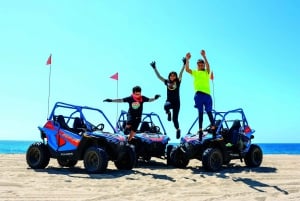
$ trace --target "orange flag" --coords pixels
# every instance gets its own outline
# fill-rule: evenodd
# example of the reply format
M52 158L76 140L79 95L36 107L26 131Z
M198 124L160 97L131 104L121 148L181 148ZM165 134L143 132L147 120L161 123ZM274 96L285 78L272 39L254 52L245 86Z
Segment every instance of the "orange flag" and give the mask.
M116 73L109 78L111 78L115 80L118 80L118 72Z
M52 55L51 53L47 60L46 65L51 65L52 63Z

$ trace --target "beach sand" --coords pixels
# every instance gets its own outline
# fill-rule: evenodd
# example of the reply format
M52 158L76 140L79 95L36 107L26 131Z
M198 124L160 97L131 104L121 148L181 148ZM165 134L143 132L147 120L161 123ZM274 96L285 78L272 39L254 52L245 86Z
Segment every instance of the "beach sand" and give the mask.
M30 169L26 163L25 154L0 154L0 200L26 200L30 201L41 200L57 201L66 200L70 200L74 201L79 200L95 201L102 200L146 200L150 201L177 200L196 200L205 201L223 200L221 201L244 200L251 201L300 200L300 155L264 155L264 159L261 167L250 169L238 160L233 160L230 167L225 167L222 171L215 173L203 171L201 162L197 160L191 160L186 169L176 169L165 165L165 160L154 158L148 163L143 163L131 170L127 171L116 169L113 162L109 162L108 170L103 174L90 174L85 173L82 161L79 161L75 168L60 168L55 159L51 159L47 168L40 170L36 170Z

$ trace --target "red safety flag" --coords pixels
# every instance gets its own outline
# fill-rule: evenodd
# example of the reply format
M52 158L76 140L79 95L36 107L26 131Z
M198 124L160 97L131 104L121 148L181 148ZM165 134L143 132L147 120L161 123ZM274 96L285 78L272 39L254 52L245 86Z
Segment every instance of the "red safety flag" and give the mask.
M214 77L213 70L210 75L210 79L213 80L214 80Z
M47 60L46 65L51 65L52 63L52 55L51 53Z
M116 73L109 78L111 78L115 80L118 80L118 72Z

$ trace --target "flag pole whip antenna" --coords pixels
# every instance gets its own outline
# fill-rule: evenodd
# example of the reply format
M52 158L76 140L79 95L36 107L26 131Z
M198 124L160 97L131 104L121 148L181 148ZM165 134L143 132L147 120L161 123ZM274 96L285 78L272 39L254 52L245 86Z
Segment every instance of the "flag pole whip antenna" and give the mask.
M118 83L119 77L118 72L109 77L112 79L116 80L117 82L116 92L117 94L116 93L117 97L118 100ZM117 108L116 115L116 123L118 120L118 101L117 103L116 110Z
M119 112L118 107L119 103L117 101L117 104L116 111L117 109L116 114L116 123L118 120L118 110ZM117 100L118 98L118 85L119 79L117 79L117 86L116 91L117 95L116 93L117 96Z
M47 120L49 116L50 97L51 91L51 72L52 58L52 54L50 54L46 63L46 65L49 65L49 70L48 85L48 96L47 105L48 109L47 114Z
M213 88L212 86L213 90L213 107L215 110L215 94L214 85L214 81L212 79L212 84Z
M212 82L212 89L213 103L213 107L215 110L215 96L214 83L214 75L212 70L210 77L210 78Z

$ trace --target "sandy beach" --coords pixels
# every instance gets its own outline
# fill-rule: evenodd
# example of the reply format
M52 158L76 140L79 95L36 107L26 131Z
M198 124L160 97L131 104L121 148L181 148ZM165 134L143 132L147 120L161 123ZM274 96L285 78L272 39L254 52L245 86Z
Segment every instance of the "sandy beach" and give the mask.
M58 201L65 200L85 200L89 201L106 200L147 200L151 201L164 200L191 200L212 201L217 200L228 201L245 199L248 201L300 200L300 155L264 155L264 159L261 167L250 169L238 160L231 161L230 167L226 167L221 171L217 173L205 172L200 161L192 159L186 169L176 169L165 165L165 160L154 158L148 163L142 163L137 167L129 171L117 170L112 162L109 162L108 170L103 174L96 174L90 175L85 173L82 161L79 161L75 168L60 168L55 159L51 159L49 164L46 169L39 170L35 170L28 168L25 158L25 154L0 154L0 200L29 200L27 201L40 200Z

